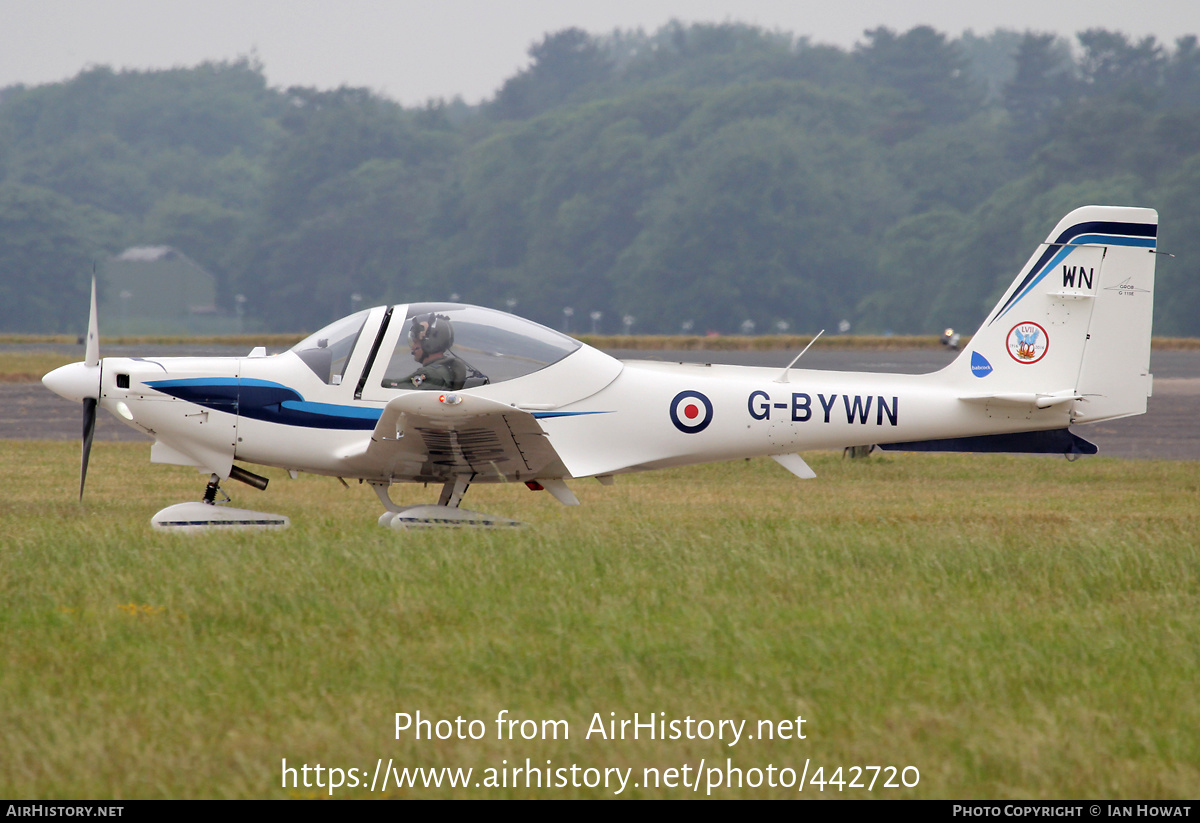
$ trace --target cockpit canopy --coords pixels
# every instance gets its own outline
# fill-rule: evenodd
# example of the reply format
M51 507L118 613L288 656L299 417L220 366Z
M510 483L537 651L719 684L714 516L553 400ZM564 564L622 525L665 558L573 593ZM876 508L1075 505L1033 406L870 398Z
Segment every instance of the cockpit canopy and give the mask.
M452 329L452 344L445 350L445 354L462 362L465 367L464 386L449 386L454 389L501 382L528 375L562 359L582 346L578 341L530 321L506 313L478 307L447 303L418 303L407 306L403 332L399 338L383 378L384 386L403 383L420 366L414 358L412 331L415 319L428 317L439 318L436 322Z
M559 361L580 348L582 344L572 338L528 320L495 310L453 303L417 303L395 307L389 324L404 323L381 379L381 387L407 388L409 379L423 365L415 359L412 332L415 318L420 318L418 332L428 331L428 315L437 318L439 341L449 330L453 341L442 354L457 361L454 373L463 384L455 389L502 382L525 376ZM374 328L367 334L363 333L369 310L364 310L331 324L291 348L324 382L337 386L343 381L346 366L356 346L372 346L378 337ZM382 360L385 352L379 352L377 358Z
M364 326L370 310L363 310L326 326L293 346L290 351L294 353L327 384L336 385L341 384L346 367Z

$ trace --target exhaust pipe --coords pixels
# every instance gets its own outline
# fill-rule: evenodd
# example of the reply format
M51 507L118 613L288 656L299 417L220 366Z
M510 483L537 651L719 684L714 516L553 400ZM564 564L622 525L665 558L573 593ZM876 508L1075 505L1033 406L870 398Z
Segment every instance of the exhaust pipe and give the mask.
M246 470L238 466L232 465L229 474L230 479L236 480L251 486L261 491L266 489L269 482L269 479Z

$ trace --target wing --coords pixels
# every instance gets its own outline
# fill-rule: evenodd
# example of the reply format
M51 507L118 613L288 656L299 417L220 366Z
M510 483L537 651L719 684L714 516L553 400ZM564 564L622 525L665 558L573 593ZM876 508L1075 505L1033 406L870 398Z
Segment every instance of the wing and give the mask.
M359 473L372 474L398 481L442 482L464 475L473 475L475 481L519 481L568 476L567 470L551 445L546 434L532 414L503 403L473 395L417 391L405 393L390 400L365 447L344 456Z

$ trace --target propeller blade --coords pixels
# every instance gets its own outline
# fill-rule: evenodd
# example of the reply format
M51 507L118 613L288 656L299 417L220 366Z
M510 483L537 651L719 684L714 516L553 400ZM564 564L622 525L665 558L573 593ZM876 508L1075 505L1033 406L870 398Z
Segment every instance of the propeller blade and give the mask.
M89 322L86 340L85 357L85 364L89 366L99 365L98 322L96 287L96 280L93 274L91 286L91 296Z
M80 479L80 500L82 500L96 423L98 401L94 398L84 398L83 403L84 413L83 417L81 474Z

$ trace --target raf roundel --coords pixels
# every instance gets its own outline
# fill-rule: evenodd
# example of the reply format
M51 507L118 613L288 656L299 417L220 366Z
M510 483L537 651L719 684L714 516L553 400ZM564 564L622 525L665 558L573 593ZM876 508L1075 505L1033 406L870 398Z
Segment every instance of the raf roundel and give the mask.
M702 432L711 422L713 415L713 407L711 401L702 393L690 390L679 392L670 403L670 418L675 427L682 432L690 434Z

